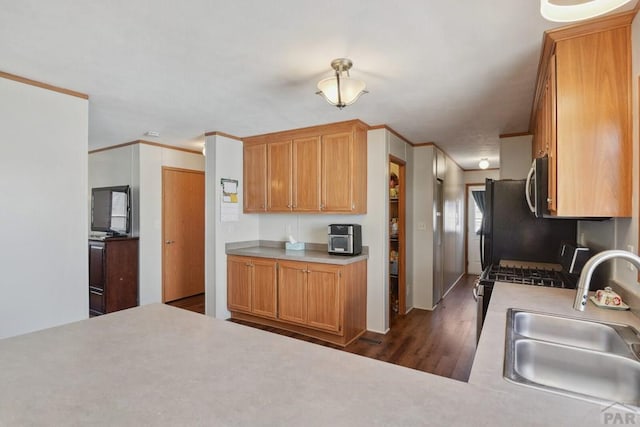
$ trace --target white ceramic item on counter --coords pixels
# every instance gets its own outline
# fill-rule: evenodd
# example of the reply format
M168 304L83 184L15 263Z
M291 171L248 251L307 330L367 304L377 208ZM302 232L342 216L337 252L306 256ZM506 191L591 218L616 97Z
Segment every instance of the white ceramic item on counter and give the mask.
M617 293L613 291L611 287L605 287L605 290L597 290L595 295L590 298L593 303L597 306L603 308L608 308L612 309L625 310L629 308L626 304L623 303L621 297Z

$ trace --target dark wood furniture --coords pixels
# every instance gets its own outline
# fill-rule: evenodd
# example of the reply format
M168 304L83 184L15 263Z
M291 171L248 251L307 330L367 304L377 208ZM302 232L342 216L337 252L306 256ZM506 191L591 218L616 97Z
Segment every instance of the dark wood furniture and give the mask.
M138 306L138 237L134 238L109 238L102 240L89 240L88 258L89 262L89 313L90 317Z

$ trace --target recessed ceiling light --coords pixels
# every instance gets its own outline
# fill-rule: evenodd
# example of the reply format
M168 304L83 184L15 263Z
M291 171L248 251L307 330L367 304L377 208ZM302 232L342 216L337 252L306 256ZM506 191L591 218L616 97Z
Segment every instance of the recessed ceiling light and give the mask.
M160 133L156 131L148 131L144 133L145 136L154 137L159 137L160 135Z

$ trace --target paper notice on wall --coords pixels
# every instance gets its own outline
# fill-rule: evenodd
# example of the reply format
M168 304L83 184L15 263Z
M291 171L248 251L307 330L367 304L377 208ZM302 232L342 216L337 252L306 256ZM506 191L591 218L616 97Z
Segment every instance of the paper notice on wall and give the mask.
M238 186L238 180L223 178L221 180L221 211L220 222L231 222L239 220Z

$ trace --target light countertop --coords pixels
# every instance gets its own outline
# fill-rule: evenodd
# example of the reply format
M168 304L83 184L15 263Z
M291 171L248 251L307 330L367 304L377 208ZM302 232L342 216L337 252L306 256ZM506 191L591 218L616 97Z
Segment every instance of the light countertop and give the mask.
M554 395L508 383L502 379L502 353L504 345L504 309L514 307L575 315L570 307L574 291L496 284L469 384L328 348L159 304L148 305L0 341L0 425L294 425L324 426L419 425L509 426L518 425L601 425L602 405ZM638 319L628 313L588 309L585 315L638 325Z
M247 242L238 242L227 244L226 249L226 255L233 255L255 257L308 262L342 265L350 264L368 259L368 248L363 248L363 253L355 256L337 255L328 254L326 244L312 244L306 243L306 250L286 250L284 247L284 242L264 241L249 241Z

